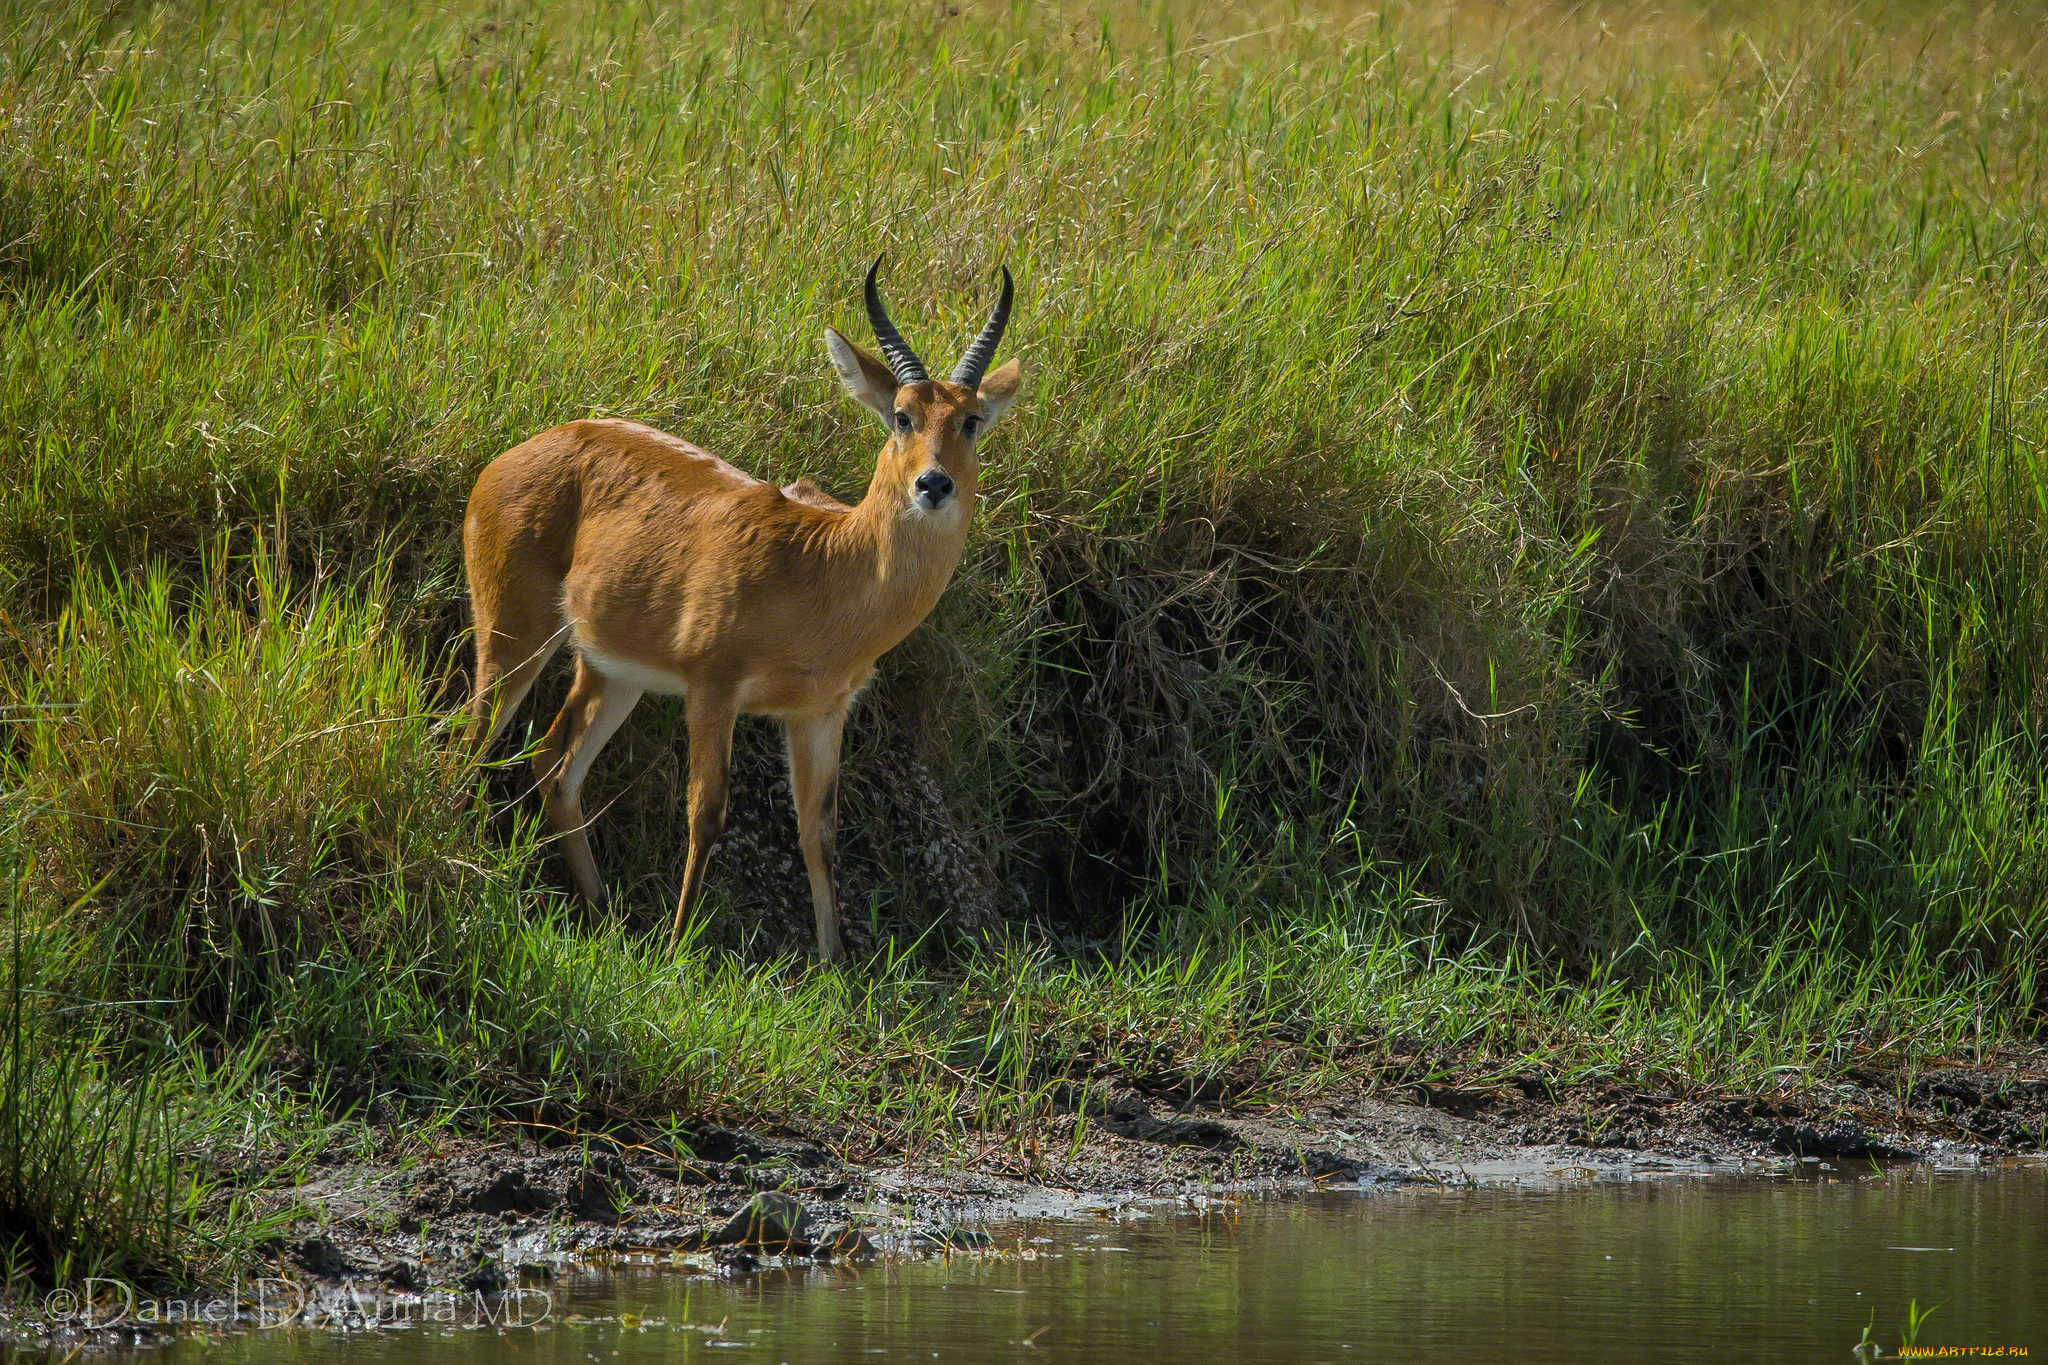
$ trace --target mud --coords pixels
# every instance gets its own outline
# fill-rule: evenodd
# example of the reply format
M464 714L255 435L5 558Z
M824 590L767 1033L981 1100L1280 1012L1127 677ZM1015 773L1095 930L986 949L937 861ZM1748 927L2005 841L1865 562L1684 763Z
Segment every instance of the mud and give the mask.
M764 1190L790 1195L803 1205L813 1237L777 1249L785 1255L910 1254L958 1247L963 1237L1024 1217L1077 1216L1141 1203L1303 1187L1487 1183L1538 1184L1805 1165L1907 1161L1971 1164L2041 1150L2048 1131L2048 1070L1953 1067L1896 1079L1856 1072L1833 1086L1765 1095L1697 1095L1597 1086L1558 1090L1536 1077L1473 1090L1414 1085L1392 1093L1321 1096L1314 1104L1230 1110L1215 1102L1171 1104L1132 1088L1089 1094L1084 1113L1057 1120L1032 1143L999 1143L940 1162L848 1162L824 1135L756 1133L703 1125L669 1141L577 1138L403 1142L371 1162L334 1156L301 1182L243 1191L261 1207L292 1219L270 1253L292 1275L329 1282L373 1280L395 1289L494 1289L561 1258L643 1253L698 1257L725 1271L752 1269L762 1248L718 1245L720 1228Z
M2024 1067L1947 1067L1894 1078L1856 1070L1829 1086L1751 1095L1698 1095L1593 1085L1561 1089L1533 1076L1473 1089L1417 1085L1287 1106L1229 1107L1214 1098L1173 1103L1139 1088L1091 1089L1031 1142L999 1141L937 1161L848 1161L826 1134L751 1132L702 1124L663 1140L532 1128L494 1139L411 1133L401 1121L377 1125L384 1147L367 1161L356 1143L288 1168L257 1155L218 1173L229 1192L281 1224L245 1277L274 1276L345 1305L361 1294L490 1296L548 1281L567 1263L613 1260L664 1263L721 1276L847 1257L948 1255L985 1246L1019 1218L1094 1216L1308 1188L1491 1184L1538 1185L1912 1161L1973 1165L2048 1149L2048 1060ZM149 1344L144 1338L31 1315L14 1317L15 1343L93 1347Z

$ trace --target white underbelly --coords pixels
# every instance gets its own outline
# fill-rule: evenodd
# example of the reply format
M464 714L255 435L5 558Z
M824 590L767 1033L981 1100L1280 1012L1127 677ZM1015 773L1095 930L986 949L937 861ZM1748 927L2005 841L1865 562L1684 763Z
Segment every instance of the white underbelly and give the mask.
M683 695L687 689L685 682L679 675L660 669L607 655L578 640L576 649L588 665L607 679L648 692L667 695Z
M735 709L743 713L766 715L784 719L822 714L833 709L845 709L873 676L871 668L837 687L818 689L814 695L801 686L792 691L788 680L754 675L741 679L734 694ZM588 665L608 680L647 693L682 696L688 691L686 682L679 674L606 654L577 638L575 648Z

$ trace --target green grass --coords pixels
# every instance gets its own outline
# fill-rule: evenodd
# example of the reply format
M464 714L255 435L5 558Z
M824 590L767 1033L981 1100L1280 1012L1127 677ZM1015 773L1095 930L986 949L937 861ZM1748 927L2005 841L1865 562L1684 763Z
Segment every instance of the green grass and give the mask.
M497 4L8 10L0 28L0 863L16 929L45 943L91 1087L130 1085L146 1042L179 1062L76 1124L105 1138L128 1113L220 1112L209 1056L258 1077L280 1047L469 1123L558 1104L581 1116L710 1115L828 1125L855 1152L1056 1143L1058 1086L1116 1073L1223 1076L1240 1096L1287 1098L1340 1078L1544 1072L1709 1088L2037 1044L2048 899L2043 697L2048 167L2040 13L1921 5L1492 13L1319 4L881 7L854 0L732 9L690 1L667 8ZM928 354L964 344L1001 260L1017 272L1026 397L989 448L988 496L962 572L931 622L889 658L851 733L841 830L859 969L837 977L794 964L809 916L775 879L795 840L779 806L739 811L757 863L725 848L693 946L672 960L652 948L681 874L680 717L650 704L605 754L588 792L623 921L597 924L563 901L514 769L479 787L446 743L466 683L457 527L474 473L519 438L574 416L633 414L767 474L858 492L876 442L833 382L817 334L857 322L860 271L882 249L894 314ZM119 1239L72 1215L33 1214L44 1277ZM740 772L765 791L773 746L747 729ZM45 1084L10 1043L10 1105ZM169 1147L134 1143L152 1182Z
M61 927L36 926L10 921L8 970L0 1018L4 1039L0 1078L0 1313L37 1303L35 1288L108 1277L149 1282L185 1280L245 1264L257 1241L276 1221L253 1213L220 1176L220 1168L252 1126L249 1103L260 1078L245 1064L209 1065L209 1050L149 1028L136 1029L136 1003L113 999L106 974L80 955L81 940ZM265 1141L275 1144L287 1129L283 1124L266 1126Z

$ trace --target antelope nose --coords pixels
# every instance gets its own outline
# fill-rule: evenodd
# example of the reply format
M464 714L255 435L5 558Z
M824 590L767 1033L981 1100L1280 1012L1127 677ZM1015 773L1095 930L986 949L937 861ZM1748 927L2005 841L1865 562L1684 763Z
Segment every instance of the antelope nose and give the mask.
M954 493L954 481L948 474L938 470L932 470L919 475L914 485L918 499L927 509L935 509L943 505Z

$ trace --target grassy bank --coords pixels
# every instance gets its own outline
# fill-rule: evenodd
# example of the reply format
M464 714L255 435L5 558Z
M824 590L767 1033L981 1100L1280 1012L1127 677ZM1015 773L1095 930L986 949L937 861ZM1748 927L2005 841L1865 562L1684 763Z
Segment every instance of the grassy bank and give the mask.
M549 1104L583 1117L705 1115L830 1125L856 1151L1054 1140L1053 1087L1099 1074L1223 1077L1238 1096L1285 1098L1340 1075L1599 1074L1711 1087L2037 1041L2048 882L2044 786L2044 128L2039 14L1923 6L1626 12L1247 4L892 8L825 0L765 8L334 5L309 18L238 5L9 12L0 37L0 757L16 1015L80 1040L77 1082L144 1113L302 1112L305 1077L342 1077L463 1123ZM853 974L805 973L806 897L768 730L742 727L733 823L694 945L668 960L641 935L664 920L683 856L680 713L642 706L587 789L621 922L596 924L565 903L513 767L480 784L450 759L445 718L466 692L457 526L474 473L517 439L577 415L630 414L696 439L760 473L858 493L875 443L823 363L820 327L854 323L861 267L882 249L896 317L929 353L972 334L997 260L1017 271L1026 397L987 451L989 492L963 570L933 619L892 656L850 734L841 826ZM75 1186L148 1174L183 1215L135 1258L204 1258L190 1231L227 1217L191 1140L164 1137ZM8 1233L40 1275L112 1237L32 1208L21 1170L0 1175ZM8 1114L47 1107L17 1059ZM518 728L537 735L563 685L555 678ZM70 1108L84 1141L113 1120Z

